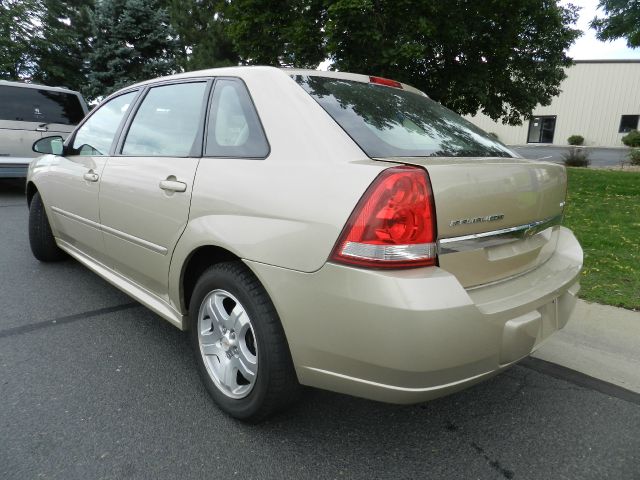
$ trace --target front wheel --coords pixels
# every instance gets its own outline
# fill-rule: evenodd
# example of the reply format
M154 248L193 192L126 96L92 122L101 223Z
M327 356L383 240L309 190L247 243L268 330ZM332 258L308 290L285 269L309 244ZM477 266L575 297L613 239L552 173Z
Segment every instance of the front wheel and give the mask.
M202 274L195 287L190 303L190 338L200 373L207 389L220 408L233 417L250 422L256 422L289 405L298 395L299 387L284 333L276 311L267 293L252 272L242 262L228 262L212 266Z
M53 236L50 225L42 199L38 191L36 192L31 201L29 211L29 217L28 226L30 247L35 258L43 262L50 262L62 260L66 257L65 253L58 247Z

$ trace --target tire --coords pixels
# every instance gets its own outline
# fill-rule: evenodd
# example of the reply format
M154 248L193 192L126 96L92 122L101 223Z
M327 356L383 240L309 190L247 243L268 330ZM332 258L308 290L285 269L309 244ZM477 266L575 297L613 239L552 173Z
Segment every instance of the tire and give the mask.
M31 250L35 258L43 262L52 262L62 260L66 258L66 254L57 246L53 235L50 226L42 200L38 191L36 192L31 201L29 213L29 239Z
M197 281L189 304L190 333L189 337L201 377L212 398L223 411L235 418L256 424L275 412L285 409L298 398L301 388L297 380L286 338L277 313L265 289L249 269L242 263L238 261L221 263L208 268Z

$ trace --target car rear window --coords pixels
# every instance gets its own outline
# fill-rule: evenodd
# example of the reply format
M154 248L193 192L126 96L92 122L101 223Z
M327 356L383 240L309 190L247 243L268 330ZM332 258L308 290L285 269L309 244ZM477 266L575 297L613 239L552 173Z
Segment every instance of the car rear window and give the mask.
M78 124L85 114L77 95L68 93L40 89L9 86L0 86L0 120L20 121L72 125Z
M319 76L297 75L295 79L353 139L369 157L437 156L448 157L512 157L517 156L505 146L455 113L425 96L397 88Z

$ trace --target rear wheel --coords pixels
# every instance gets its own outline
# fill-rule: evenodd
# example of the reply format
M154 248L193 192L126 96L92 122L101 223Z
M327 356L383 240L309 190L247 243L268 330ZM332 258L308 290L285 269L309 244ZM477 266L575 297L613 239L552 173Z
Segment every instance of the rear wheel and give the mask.
M274 307L267 293L252 272L242 262L226 262L211 267L203 273L196 284L190 303L190 338L200 373L208 391L220 408L233 417L250 422L256 422L285 407L297 398L300 389L294 370L284 332Z
M56 245L55 239L52 233L49 221L39 192L36 192L31 201L29 213L29 241L32 252L36 259L43 262L47 262L60 261L66 257L65 253Z

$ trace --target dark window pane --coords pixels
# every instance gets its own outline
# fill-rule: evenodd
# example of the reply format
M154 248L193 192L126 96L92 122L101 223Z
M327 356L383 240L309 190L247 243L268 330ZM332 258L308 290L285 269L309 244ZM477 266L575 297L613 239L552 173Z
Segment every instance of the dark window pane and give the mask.
M515 157L509 149L466 120L427 97L405 90L372 84L317 76L298 76L294 79L318 102L370 157L425 156L466 157L483 156Z
M213 99L211 106L205 153L207 156L245 158L265 158L269 152L269 146L265 136L256 111L244 84L237 80L223 79L216 82Z
M97 111L82 125L75 135L72 147L72 154L92 156L93 155L108 155L111 146L118 128L122 119L134 98L137 92L132 92L113 98L104 104L99 106Z
M622 115L619 129L619 133L627 133L638 128L638 126L640 115Z
M24 87L0 86L0 119L4 120L75 125L79 123L85 115L77 95L61 92Z
M188 156L196 138L200 123L200 117L207 83L199 82L162 86L152 88L143 101L131 125L122 151L122 155L141 156Z

